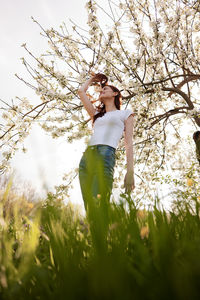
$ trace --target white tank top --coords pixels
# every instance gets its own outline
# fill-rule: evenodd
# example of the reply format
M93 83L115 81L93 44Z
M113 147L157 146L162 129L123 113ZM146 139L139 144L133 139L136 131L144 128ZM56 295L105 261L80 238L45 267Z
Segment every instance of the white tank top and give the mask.
M119 142L123 134L124 128L124 122L133 112L129 109L125 109L127 110L118 110L107 112L101 117L99 117L95 120L94 124L93 133L89 141L88 145L95 145L99 144L108 145L114 148L117 148ZM99 112L97 111L96 110L95 115Z

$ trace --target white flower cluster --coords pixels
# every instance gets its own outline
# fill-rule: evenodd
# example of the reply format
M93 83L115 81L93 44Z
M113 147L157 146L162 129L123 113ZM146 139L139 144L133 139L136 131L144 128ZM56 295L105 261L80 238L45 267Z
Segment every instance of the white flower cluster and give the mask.
M99 33L100 30L98 29L100 28L99 25L98 20L96 14L97 9L96 6L96 2L93 0L89 0L86 4L85 6L88 12L88 19L87 24L88 24L90 29L89 30L90 37L89 46L90 47L94 49L95 46L98 45L99 41L99 39L101 36Z

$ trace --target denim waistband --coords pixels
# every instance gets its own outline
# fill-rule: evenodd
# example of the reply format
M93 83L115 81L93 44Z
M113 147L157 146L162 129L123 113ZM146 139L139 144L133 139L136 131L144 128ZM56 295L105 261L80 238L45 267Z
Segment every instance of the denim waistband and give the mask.
M91 145L91 146L89 145L88 144L87 149L94 150L102 149L103 148L112 150L114 152L117 150L113 147L108 145L100 144L96 144L98 145Z

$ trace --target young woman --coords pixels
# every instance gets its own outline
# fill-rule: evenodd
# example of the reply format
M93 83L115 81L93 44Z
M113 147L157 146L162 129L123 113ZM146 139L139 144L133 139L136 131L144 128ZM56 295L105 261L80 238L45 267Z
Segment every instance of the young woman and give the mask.
M124 183L125 191L129 193L134 189L133 147L132 139L133 131L133 113L130 109L124 110L120 110L120 102L121 96L120 92L116 87L107 84L108 78L102 74L96 74L84 83L79 90L78 94L86 110L90 116L94 126L94 132L82 157L79 164L79 177L80 185L86 211L88 208L89 204L109 201L112 190L114 168L115 164L115 152L124 130L124 135L127 163L127 172L125 176ZM99 82L102 88L98 100L102 103L96 108L87 97L86 92L89 85Z

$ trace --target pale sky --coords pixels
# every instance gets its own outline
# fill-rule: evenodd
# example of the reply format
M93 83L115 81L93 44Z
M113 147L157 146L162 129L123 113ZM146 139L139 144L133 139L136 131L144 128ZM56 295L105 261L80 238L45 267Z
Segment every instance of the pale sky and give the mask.
M20 58L26 56L25 50L21 46L24 42L31 51L31 52L38 56L47 49L45 38L40 35L41 31L37 24L32 21L31 15L46 29L51 27L59 29L59 25L64 21L70 27L69 18L81 26L85 26L87 19L85 5L87 0L75 0L71 1L65 0L60 0L56 1L52 0L11 0L5 1L1 0L0 21L0 35L1 39L0 56L0 67L1 85L0 98L8 102L15 98L15 96L26 97L33 100L37 97L32 90L16 78L14 74L16 73L21 77L26 78L27 74L25 68L22 64ZM24 145L28 150L26 154L17 152L12 162L12 167L16 169L20 177L24 180L28 180L40 195L45 195L45 184L52 192L54 185L62 184L62 176L73 168L77 168L83 151L85 147L83 143L75 142L69 145L65 139L54 140L43 131L39 126L35 125L32 130L30 135L25 141ZM78 179L74 181L76 187L71 195L70 200L79 204L83 204Z

